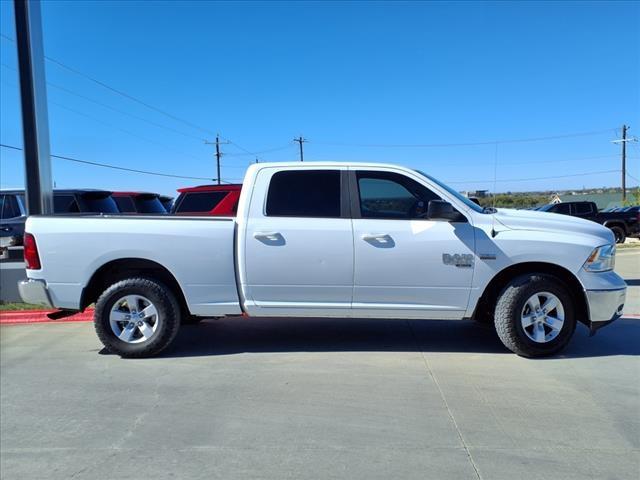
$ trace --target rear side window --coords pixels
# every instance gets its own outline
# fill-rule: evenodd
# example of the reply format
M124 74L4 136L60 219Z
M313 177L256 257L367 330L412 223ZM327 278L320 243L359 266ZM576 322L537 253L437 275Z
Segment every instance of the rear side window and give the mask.
M589 203L578 203L574 204L574 209L576 214L580 215L592 213L592 205Z
M267 196L266 211L266 216L322 217L337 218L341 217L341 193L340 170L305 170L303 171L283 171L275 173L271 179Z
M76 200L73 195L60 195L54 194L54 213L75 213L79 212L79 208Z
M224 198L229 192L223 192L213 191L211 192L186 193L181 201L177 203L175 213L204 213L209 212L215 208Z
M113 198L117 205L120 212L123 213L130 213L137 212L133 201L131 197L113 197Z
M16 199L14 195L0 195L0 219L5 220L20 217L21 213Z
M165 208L157 196L140 196L136 198L136 205L138 213L166 213Z
M118 207L110 194L97 194L89 193L82 196L87 212L100 213L119 213Z

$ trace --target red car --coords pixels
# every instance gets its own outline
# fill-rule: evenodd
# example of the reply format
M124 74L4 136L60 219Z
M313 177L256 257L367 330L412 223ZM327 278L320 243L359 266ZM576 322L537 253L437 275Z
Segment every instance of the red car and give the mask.
M168 213L162 202L159 195L155 193L141 192L113 192L111 196L116 203L120 212L123 213Z
M205 185L178 189L179 195L174 204L171 213L181 215L235 216L236 215L242 184L225 184L223 185Z

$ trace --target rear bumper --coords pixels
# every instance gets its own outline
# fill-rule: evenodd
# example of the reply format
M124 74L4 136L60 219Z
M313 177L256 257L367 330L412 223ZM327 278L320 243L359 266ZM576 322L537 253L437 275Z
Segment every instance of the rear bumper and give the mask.
M21 298L25 303L45 305L50 308L54 308L49 295L46 284L44 280L30 279L18 281L18 288Z
M585 290L589 312L589 327L592 335L601 328L621 317L626 297L626 287L610 290Z

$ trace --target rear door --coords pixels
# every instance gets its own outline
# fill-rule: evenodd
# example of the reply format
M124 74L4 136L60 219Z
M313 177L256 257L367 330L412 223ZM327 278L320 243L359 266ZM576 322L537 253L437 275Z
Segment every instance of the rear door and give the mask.
M12 194L0 194L0 246L4 247L14 245L21 245L24 232L24 228L26 217L23 211L16 195Z
M316 315L329 316L347 316L350 312L353 283L353 241L347 191L346 170L318 167L317 169L289 170L265 168L258 171L251 198L245 236L242 289L245 295L245 306L251 315L293 315L312 316ZM263 196L257 192L267 192Z

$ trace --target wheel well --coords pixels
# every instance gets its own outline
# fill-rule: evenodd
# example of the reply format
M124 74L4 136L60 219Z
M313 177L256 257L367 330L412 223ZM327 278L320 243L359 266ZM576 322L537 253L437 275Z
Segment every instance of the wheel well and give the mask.
M171 289L180 305L183 312L188 313L188 307L182 291L175 277L163 266L156 262L150 260L137 258L125 258L112 261L107 263L101 267L95 272L82 292L80 306L81 311L85 309L91 304L95 303L100 295L111 285L123 279L141 276L158 280Z
M574 299L574 304L576 311L576 319L582 322L588 322L588 313L587 300L582 286L576 277L568 270L557 265L541 262L527 262L509 266L495 275L485 289L474 312L474 317L477 318L482 316L490 315L493 319L493 312L500 292L505 288L509 281L518 276L525 274L538 273L550 275L555 277L562 281L568 289L572 299Z
M624 223L617 221L608 221L610 222L606 222L602 225L608 228L618 227L621 228L626 234L626 226Z

